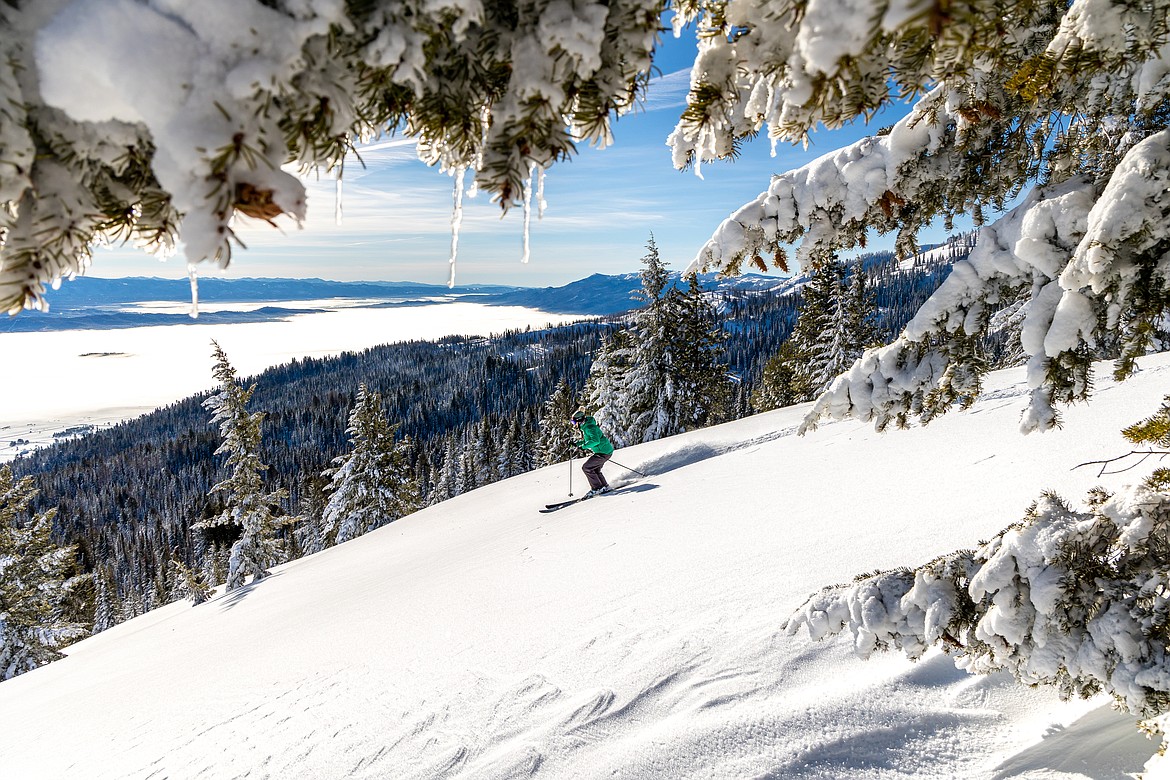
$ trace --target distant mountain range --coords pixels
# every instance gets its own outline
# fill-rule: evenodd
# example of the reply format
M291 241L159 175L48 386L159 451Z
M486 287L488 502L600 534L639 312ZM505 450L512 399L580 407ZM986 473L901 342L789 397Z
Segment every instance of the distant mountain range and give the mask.
M619 275L596 274L560 287L522 288L475 298L476 302L503 305L523 306L556 313L606 316L637 308L643 305L634 295L643 288L639 272ZM700 275L700 283L705 290L712 292L775 290L793 285L793 279L749 273L740 277L720 278L715 274ZM680 286L684 284L681 273L670 274L670 286Z
M254 322L281 319L322 309L280 307L280 303L325 300L363 300L368 307L411 306L460 301L493 305L522 306L552 313L607 316L639 307L633 293L641 289L640 273L616 275L597 274L559 287L529 288L492 285L464 285L453 288L413 282L347 282L312 279L260 278L226 279L200 279L198 286L200 304L274 304L258 308L200 312L199 322L218 323ZM187 314L141 311L128 307L149 302L188 303L192 294L187 280L134 277L114 279L82 277L62 285L50 298L50 312L27 311L0 320L0 333L94 329L112 329L192 323ZM760 291L791 286L792 279L754 274L724 279L712 274L699 277L705 289L713 291ZM681 274L674 273L671 284L682 285Z
M449 289L445 286L412 282L343 282L311 278L303 279L281 278L244 278L238 279L200 278L198 282L199 301L211 303L300 301L333 298L397 298L442 295L461 295L509 291L519 289L511 286L467 285ZM191 300L190 282L186 279L169 279L138 277L110 279L90 277L81 277L63 284L49 295L51 310L73 309L105 305L161 301L181 303Z

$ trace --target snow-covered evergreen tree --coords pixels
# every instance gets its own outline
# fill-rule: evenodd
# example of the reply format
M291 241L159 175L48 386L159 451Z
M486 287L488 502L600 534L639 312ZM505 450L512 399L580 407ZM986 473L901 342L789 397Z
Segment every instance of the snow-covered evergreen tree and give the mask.
M36 494L31 477L15 480L11 467L6 464L0 467L0 682L62 657L58 649L87 634L87 629L67 612L67 604L74 589L80 586L83 578L72 576L76 552L73 548L57 546L50 537L55 509L29 516L28 508Z
M417 446L417 439L414 443L416 447L413 468L413 478L419 489L420 500L425 501L434 489L434 483L435 471L426 447Z
M524 414L513 414L498 457L498 479L506 479L526 472L534 468L534 461L532 455L530 443L524 424Z
M211 493L223 493L226 507L219 514L199 522L195 527L206 528L228 526L240 528L241 534L231 547L225 588L230 591L244 585L248 575L258 582L269 574L268 567L279 562L279 546L274 537L276 525L274 508L287 496L282 489L268 494L263 491L262 475L268 468L260 459L261 428L264 413L248 413L246 406L256 386L243 387L222 348L213 340L214 377L220 384L220 391L203 402L212 415L211 423L219 425L222 442L215 454L226 454L230 475L211 488Z
M211 544L203 561L203 573L206 582L213 586L224 583L227 579L229 567L229 550L223 546L218 544ZM192 527L200 528L202 524L196 524Z
M749 416L753 413L750 397L751 393L747 383L740 377L735 383L733 393L732 412L731 419L740 419Z
M584 393L586 404L607 436L619 447L658 439L724 419L728 415L731 389L723 354L724 333L718 325L715 309L705 297L695 274L689 275L687 291L668 288L670 278L652 235L643 258L642 287L636 295L645 305L632 315L629 327L617 330L603 345L591 365Z
M856 267L851 275L846 264L836 261L823 266L817 273L811 286L825 296L821 302L823 329L810 338L810 342L802 346L807 362L805 367L808 385L812 390L810 397L820 394L840 374L850 367L867 347L874 346L872 329L865 327L868 307L864 306L864 273Z
M513 475L526 473L537 468L537 453L535 436L538 429L539 422L533 409L529 409L523 416L517 418L516 423L518 432L516 437L517 447L513 462Z
M618 447L654 440L679 432L682 428L676 385L680 374L675 364L677 343L673 329L679 323L677 297L667 294L669 276L652 235L647 244L647 254L641 259L645 267L641 273L642 288L635 294L645 304L633 317L627 334L615 333L592 364L585 392L587 403L601 427Z
M864 263L860 260L852 263L847 286L846 330L850 337L849 347L855 358L867 349L879 346L884 342L880 335L877 323L876 301Z
M799 363L797 359L794 343L790 337L782 343L778 351L765 363L760 380L751 397L751 405L757 411L761 412L796 404L804 400L801 395L797 371Z
M440 468L435 480L435 487L429 498L431 504L435 504L453 497L459 494L458 485L458 480L460 461L457 444L453 435L449 434L445 438L445 444Z
M677 321L671 328L675 345L674 370L677 378L675 384L682 428L693 429L723 421L733 416L732 403L732 386L729 379L723 346L727 336L719 325L717 311L704 294L696 274L687 275L687 289L683 292L673 291Z
M173 571L173 585L169 596L171 601L190 597L192 604L196 605L206 602L212 595L213 591L203 570L190 568L174 555L171 559L171 564Z
M330 497L323 513L323 526L326 539L340 544L420 509L421 498L407 459L409 441L395 442L396 426L389 423L384 413L381 395L360 384L347 428L352 450L334 460L335 466L325 473L332 478L329 487Z
M639 295L644 305L635 315L631 328L633 339L633 360L626 376L625 391L627 398L624 404L629 416L627 427L616 433L625 445L652 441L681 432L683 428L678 387L677 344L673 327L678 322L676 297L667 295L669 276L652 235L647 244L647 254L641 259L645 267L641 273L642 285Z
M839 373L850 365L855 357L843 354L849 347L849 339L844 330L847 322L843 280L845 272L844 263L833 261L820 267L802 290L800 313L791 338L797 358L796 372L798 394L802 401L810 400L822 391Z
M629 330L623 328L615 331L603 341L592 362L583 392L585 402L581 405L592 413L601 428L616 446L621 447L632 443L625 438L632 418L631 398L628 392L630 373L635 359L634 338Z
M115 622L120 623L128 621L145 614L144 597L140 588L133 588L119 601L118 611Z
M299 487L300 503L293 530L303 554L312 554L326 549L330 544L324 524L323 517L328 501L327 491L330 481L329 476L318 473L301 474Z
M553 393L545 403L542 416L539 423L539 437L538 441L539 465L544 466L568 460L576 456L577 452L572 443L580 438L570 420L572 413L579 407L569 383L563 379L557 385Z
M796 324L790 337L765 367L760 387L757 391L756 408L762 410L811 400L824 391L837 376L850 367L865 349L874 345L876 334L871 322L872 305L866 291L864 270L856 265L851 274L846 263L834 260L823 264L801 289L801 303Z
M500 478L499 463L501 455L500 446L502 442L497 437L499 433L490 419L486 415L474 429L475 433L474 456L475 480L476 486L483 486L496 481Z
M480 437L473 435L462 435L456 457L455 496L475 489L480 486L478 480L480 472L480 458L477 446Z
M94 606L93 633L100 633L115 624L118 610L117 590L111 567L104 565L97 565L93 571L94 591Z

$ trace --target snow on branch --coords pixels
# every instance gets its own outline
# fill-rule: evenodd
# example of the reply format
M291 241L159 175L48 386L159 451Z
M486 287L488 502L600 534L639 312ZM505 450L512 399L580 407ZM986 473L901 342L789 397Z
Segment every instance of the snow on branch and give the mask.
M951 159L938 153L952 131L928 118L945 100L946 92L938 89L926 97L884 137L870 137L830 153L802 167L773 178L768 190L723 221L689 266L686 273L716 268L726 273L737 273L745 260L765 271L764 254L776 255L778 265L786 266L784 246L800 241L797 258L802 267L828 257L839 247L856 245L871 222L886 230L895 229L901 206L918 197L923 186L947 178L951 172ZM678 141L678 129L672 139Z
M86 270L94 243L128 240L165 255L180 244L188 262L230 263L234 243L233 218L240 214L268 221L285 214L299 223L306 214L305 190L295 173L337 169L354 146L381 135L404 133L416 138L420 159L449 171L474 167L478 186L491 191L504 210L519 202L530 171L570 157L582 139L605 145L613 118L633 108L647 87L662 8L659 0L542 0L520 7L461 0L356 3L334 0L40 0L0 4L0 307L9 312L46 305L46 286Z
M914 569L864 575L852 584L828 588L811 596L783 624L790 636L804 628L814 640L849 631L859 656L867 657L875 651L896 648L916 660L931 646L940 646L970 672L987 673L1004 670L1026 685L1054 685L1064 697L1109 693L1123 709L1141 718L1154 718L1170 711L1170 672L1166 665L1170 626L1170 494L1137 485L1110 497L1098 490L1090 494L1087 511L1075 511L1052 494L1044 494L1023 518L974 551L958 551Z
M912 415L928 421L954 404L969 404L979 392L983 369L971 338L985 333L991 316L1008 290L1029 291L1020 343L1028 359L1028 383L1034 389L1020 426L1026 432L1049 428L1060 423L1056 405L1086 399L1090 388L1090 351L1117 332L1122 354L1117 371L1122 378L1134 369L1134 361L1151 347L1154 324L1164 315L1165 289L1170 270L1164 237L1170 230L1170 213L1162 201L1170 188L1170 131L1160 132L1135 145L1125 156L1100 194L1088 177L1076 177L1061 184L1035 188L1024 202L978 234L975 248L922 307L893 344L868 351L819 398L806 419L804 430L814 427L819 419L851 417L873 421L880 429L893 422L903 426Z
M1170 205L1170 135L1164 106L1170 90L1170 11L1160 2L1151 7L1091 1L1010 6L981 0L966 4L962 21L916 5L881 1L858 14L843 0L742 0L714 6L684 3L682 14L703 24L688 110L671 138L678 166L734 155L737 142L766 127L773 140L801 140L815 127L864 117L902 95L923 95L894 127L775 177L767 190L724 221L689 267L738 273L746 262L765 270L767 254L786 269L791 246L800 265L822 265L840 251L864 245L872 233L897 232L896 248L903 258L917 251L916 232L931 221L969 214L982 229L974 252L920 311L894 345L867 353L821 397L804 427L845 415L873 421L879 427L932 417L976 397L984 369L978 343L996 309L1023 296L1026 313L1022 337L1033 395L1020 426L1025 432L1059 425L1058 405L1085 399L1090 392L1092 351L1117 346L1119 377L1134 371L1136 357L1165 345L1165 314L1170 301ZM1024 202L987 226L986 213L1001 212L1026 191Z
M1069 257L1083 234L1085 217L1092 202L1093 185L1080 177L1055 187L1035 189L1023 203L992 225L983 228L969 257L955 264L949 276L919 310L893 344L867 351L819 397L807 416L802 430L811 429L821 419L850 417L873 422L880 430L893 422L902 426L914 415L928 421L954 404L970 404L980 392L983 367L978 361L972 337L985 331L997 304L1009 291L1030 288L1031 298L1023 326L1022 340L1025 353L1041 358L1030 361L1029 378L1034 389L1043 386L1045 377L1044 335L1062 292L1055 280L1062 267L1061 256ZM1044 392L1033 392L1033 406L1050 426L1056 417Z

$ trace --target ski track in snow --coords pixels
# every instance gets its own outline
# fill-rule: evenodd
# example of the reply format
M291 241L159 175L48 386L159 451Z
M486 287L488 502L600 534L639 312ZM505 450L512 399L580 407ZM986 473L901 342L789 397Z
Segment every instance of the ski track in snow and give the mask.
M824 666L861 664L842 647L782 639L769 627L761 627L754 637L721 636L714 631L706 648L684 644L682 656L671 638L647 648L647 635L598 638L642 647L615 676L613 687L569 694L553 680L538 673L512 682L477 678L442 707L396 698L393 686L377 690L346 685L342 673L316 675L227 720L210 724L186 741L166 746L162 757L137 772L92 775L93 765L73 767L92 777L183 777L516 778L547 774L552 777L747 777L829 780L833 778L975 778L988 776L985 752L968 746L996 736L996 722L1004 720L997 697L1011 698L1016 688L1008 678L969 678L941 654L911 666L894 654L865 663L866 697L889 705L861 707L853 672L827 684ZM294 751L271 753L266 744L273 732L286 729L299 735ZM1022 774L1000 772L996 777L1034 777L1035 762L1024 753ZM716 657L737 642L755 650L735 658ZM769 757L772 768L763 774L752 774L761 754ZM620 681L627 676L644 680L632 690ZM145 739L150 723L144 718L136 732ZM580 774L572 768L580 763L592 769ZM1039 754L1050 760L1059 747ZM735 709L743 701L751 704L746 712ZM130 738L126 753L139 746ZM657 670L647 678L638 670Z

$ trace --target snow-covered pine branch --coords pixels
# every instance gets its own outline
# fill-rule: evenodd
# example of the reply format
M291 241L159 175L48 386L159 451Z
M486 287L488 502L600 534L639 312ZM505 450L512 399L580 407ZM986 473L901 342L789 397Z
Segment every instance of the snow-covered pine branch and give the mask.
M1063 696L1112 694L1118 705L1141 719L1164 718L1170 711L1170 676L1166 668L1170 627L1170 493L1139 484L1110 496L1097 489L1089 494L1087 510L1074 510L1054 495L1044 494L1022 519L976 549L952 553L916 568L866 575L851 584L827 588L811 596L784 624L789 635L805 628L814 640L849 631L860 656L896 647L915 660L931 646L941 646L969 671L983 673L1005 670L1026 685L1054 685Z
M1159 410L1147 419L1123 429L1122 434L1133 443L1166 448L1170 447L1170 394L1164 398ZM1170 468L1160 467L1153 471L1147 479L1146 484L1153 489L1170 489Z
M1108 336L1120 335L1123 373L1150 344L1151 323L1165 312L1168 262L1164 244L1170 221L1163 201L1170 169L1165 100L1170 91L1170 7L1166 3L1050 2L1011 5L986 0L965 4L963 14L945 14L935 5L879 1L868 15L849 12L841 1L776 2L684 3L683 18L697 18L712 34L700 36L689 107L672 138L677 165L732 155L737 141L763 129L775 140L802 140L819 121L831 127L871 113L900 94L922 94L908 115L883 134L867 138L773 179L770 188L723 223L691 266L735 272L747 261L764 268L767 253L785 267L790 243L801 265L823 263L839 250L862 245L868 232L898 231L898 249L908 255L919 229L933 220L971 213L980 224L988 210L998 209L1032 186L1025 202L980 232L976 250L891 347L868 353L820 399L810 418L853 416L883 425L930 417L977 394L982 368L971 345L1005 293L1032 290L1023 338L1034 394L1021 426L1028 431L1058 424L1056 405L1087 397L1089 350Z
M662 3L643 0L540 0L520 7L461 0L380 3L337 0L148 0L22 0L0 5L0 309L45 306L46 286L86 270L94 243L127 239L166 254L180 241L188 262L229 263L232 247L231 217L238 212L268 220L285 213L299 221L305 214L305 188L287 167L333 170L357 143L398 131L417 138L420 158L445 170L474 168L478 187L489 190L504 208L520 201L531 174L573 154L576 142L608 143L612 117L631 109L646 86Z

